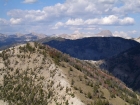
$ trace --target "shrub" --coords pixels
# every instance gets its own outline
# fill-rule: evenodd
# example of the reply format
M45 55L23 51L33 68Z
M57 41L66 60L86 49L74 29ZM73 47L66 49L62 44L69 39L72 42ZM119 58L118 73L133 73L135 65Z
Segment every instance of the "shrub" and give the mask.
M87 94L89 99L93 98L92 97L91 93L89 91L88 94Z

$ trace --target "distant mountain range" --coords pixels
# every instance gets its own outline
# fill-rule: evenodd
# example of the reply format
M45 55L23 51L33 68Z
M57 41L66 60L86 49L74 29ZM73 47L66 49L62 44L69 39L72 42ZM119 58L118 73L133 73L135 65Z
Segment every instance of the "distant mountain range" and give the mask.
M9 47L15 44L24 43L30 41L36 41L42 38L46 37L46 35L42 34L31 33L27 34L22 34L18 33L16 34L8 35L4 34L0 34L0 49L4 49Z
M52 35L48 35L35 33L23 34L19 33L8 35L0 33L0 49L4 49L11 46L12 45L16 44L23 43L31 41L36 41L40 39L44 40L44 38L48 40L48 39L50 40L55 39L53 40L58 39L56 40L61 39L68 39L72 40L85 38L92 37L114 37L114 35L108 30L104 30L96 34L89 34L91 33L86 34L78 32L74 32L73 34L64 34L54 35L56 34ZM132 39L137 41L140 39Z

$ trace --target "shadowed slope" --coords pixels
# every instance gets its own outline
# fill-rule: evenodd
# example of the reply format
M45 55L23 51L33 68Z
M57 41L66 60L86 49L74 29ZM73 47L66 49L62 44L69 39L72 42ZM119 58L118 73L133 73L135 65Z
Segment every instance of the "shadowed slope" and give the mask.
M70 56L84 60L97 60L109 58L118 54L132 47L139 45L139 43L133 40L130 40L117 37L88 37L90 38L86 38L74 40L65 39L61 40L56 39L48 40L47 37L45 42L45 40L39 41L43 43L43 44L47 44L61 51L70 55Z

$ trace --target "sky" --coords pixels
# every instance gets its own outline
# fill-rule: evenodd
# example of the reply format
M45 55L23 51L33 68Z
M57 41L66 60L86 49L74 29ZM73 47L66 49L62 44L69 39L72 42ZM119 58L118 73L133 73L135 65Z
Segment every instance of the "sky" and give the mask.
M113 34L114 36L129 37L133 37L135 38L140 36L140 0L0 0L0 33L6 34L23 33L29 33L33 32L40 33L48 35L57 34L70 34L77 33L90 34L94 34L99 32L103 30L110 30Z

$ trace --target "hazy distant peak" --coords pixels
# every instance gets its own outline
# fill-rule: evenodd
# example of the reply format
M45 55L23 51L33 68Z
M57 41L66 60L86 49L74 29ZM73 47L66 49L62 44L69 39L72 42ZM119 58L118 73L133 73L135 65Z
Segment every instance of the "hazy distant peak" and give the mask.
M108 30L103 30L99 33L95 35L101 36L108 37L109 37L113 36L112 32Z
M48 35L39 33L32 32L28 34L25 35L29 37L34 36L38 37L38 39L41 39L46 37Z
M24 35L21 33L18 33L14 34L18 37L20 37Z
M8 35L0 33L0 36L5 37Z

